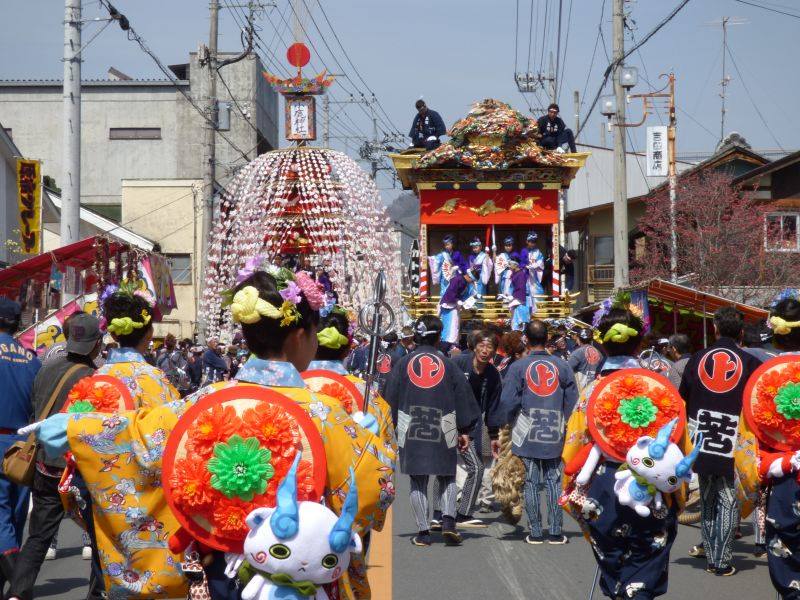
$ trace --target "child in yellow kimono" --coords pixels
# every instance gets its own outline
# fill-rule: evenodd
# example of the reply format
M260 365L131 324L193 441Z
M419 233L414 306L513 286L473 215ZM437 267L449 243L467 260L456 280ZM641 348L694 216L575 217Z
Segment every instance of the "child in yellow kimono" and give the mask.
M186 582L179 568L181 556L169 549L182 550L189 540L182 538L178 523L167 506L162 487L173 483L161 480L161 460L166 441L181 414L198 399L220 388L239 385L264 385L291 398L304 408L318 429L324 445L327 462L325 503L338 514L349 488L349 469L354 468L358 493L357 532L367 530L386 507L381 497L381 479L392 475L394 457L375 436L355 424L334 399L307 391L298 370L304 370L315 354L321 293L306 273L293 274L271 267L270 273L254 272L235 288L230 309L233 322L240 323L253 357L239 370L236 381L213 384L184 400L111 417L91 414L55 416L41 423L37 435L48 453L57 454L70 448L94 495L111 492L119 509L97 523L99 546L115 550L101 556L109 594L174 597L185 593ZM225 563L221 552L213 552L203 560L212 600L239 599L236 583L224 575ZM370 598L366 581L350 581L346 573L338 584L342 598Z

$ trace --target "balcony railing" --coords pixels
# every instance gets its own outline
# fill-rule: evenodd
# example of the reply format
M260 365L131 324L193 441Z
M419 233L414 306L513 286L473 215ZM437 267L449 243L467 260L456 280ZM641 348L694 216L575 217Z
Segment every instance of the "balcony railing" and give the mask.
M614 264L609 265L588 265L588 284L604 284L613 283L614 279Z

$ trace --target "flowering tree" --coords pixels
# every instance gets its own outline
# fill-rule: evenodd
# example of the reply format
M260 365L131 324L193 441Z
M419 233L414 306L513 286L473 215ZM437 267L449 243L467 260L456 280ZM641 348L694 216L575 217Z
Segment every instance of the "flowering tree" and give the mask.
M775 231L771 221L768 229L766 218L769 206L756 200L753 193L744 191L739 185L732 185L732 177L724 172L710 171L678 178L676 212L678 275L687 277L693 287L746 302L761 303L778 289L797 286L800 281L800 253L767 250L766 237L773 249L775 240L786 232ZM668 279L670 275L670 227L668 190L663 190L647 200L646 212L637 225L646 237L645 251L634 262L631 279L638 281L654 277Z

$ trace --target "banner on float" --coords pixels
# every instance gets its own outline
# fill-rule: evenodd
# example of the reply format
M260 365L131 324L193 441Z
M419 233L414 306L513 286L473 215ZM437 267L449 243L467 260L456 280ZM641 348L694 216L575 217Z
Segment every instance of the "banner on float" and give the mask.
M156 316L158 321L164 315L168 314L171 310L177 307L177 303L170 269L166 259L163 256L152 254L140 262L139 267L140 275L155 298L159 314Z
M20 253L26 255L37 255L41 253L41 170L40 161L18 158L16 165L18 193L18 211L20 227Z
M647 126L646 159L647 166L646 173L648 177L664 177L668 175L668 165L669 161L667 140L668 136L668 126Z
M91 314L99 318L99 311L97 293L80 296L48 316L45 320L35 324L24 330L17 337L18 341L25 347L41 354L55 344L66 341L63 331L63 323L72 314L81 311Z
M419 241L415 239L412 244L410 253L410 257L408 269L408 273L410 289L412 296L420 296L420 250Z

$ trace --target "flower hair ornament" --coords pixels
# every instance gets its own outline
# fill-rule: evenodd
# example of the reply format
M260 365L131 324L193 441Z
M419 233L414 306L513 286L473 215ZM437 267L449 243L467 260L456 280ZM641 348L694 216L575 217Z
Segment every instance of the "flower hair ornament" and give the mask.
M319 345L326 348L337 350L348 344L349 344L349 337L342 335L335 327L331 326L318 332L317 335Z
M129 316L114 318L107 324L106 329L109 333L117 335L130 335L134 330L144 328L152 321L152 311L156 304L155 299L149 291L141 286L142 280L131 281L125 278L119 285L111 284L105 287L100 296L101 307L111 297L115 295L125 296L131 298L137 297L143 300L147 304L147 308L141 310L141 320L135 320Z
M635 329L621 323L615 323L602 337L603 342L625 343L631 338L636 336L640 333Z
M792 329L800 327L800 321L787 321L780 317L773 316L768 320L768 325L776 335L786 335L790 334Z

